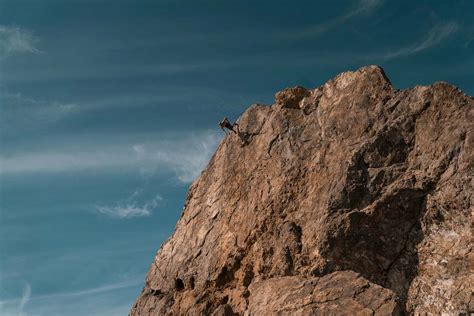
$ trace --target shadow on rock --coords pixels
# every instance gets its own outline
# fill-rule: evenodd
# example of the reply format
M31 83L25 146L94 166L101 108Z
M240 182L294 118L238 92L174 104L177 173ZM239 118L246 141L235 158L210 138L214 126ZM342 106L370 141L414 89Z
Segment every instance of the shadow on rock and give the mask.
M322 271L315 270L315 274L324 274L337 270L352 270L358 272L367 279L394 291L400 299L401 306L405 305L410 285L418 273L419 260L416 246L423 238L420 220L426 209L426 192L420 189L401 188L385 194L383 198L363 210L352 210L347 212L335 231L330 235L326 252L327 264Z
M250 144L251 141L253 137L260 134L261 133L257 133L241 132L239 130L238 135L239 139L240 138L242 146L246 146L246 145Z

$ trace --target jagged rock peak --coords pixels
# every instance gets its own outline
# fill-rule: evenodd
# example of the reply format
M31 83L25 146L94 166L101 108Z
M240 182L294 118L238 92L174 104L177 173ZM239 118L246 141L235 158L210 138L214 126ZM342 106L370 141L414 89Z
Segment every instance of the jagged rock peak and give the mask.
M144 288L131 311L131 315L199 315L332 314L336 315L456 314L474 310L472 295L474 288L472 238L474 100L453 86L443 83L402 90L395 90L379 66L367 66L353 72L342 73L321 86L311 90L300 87L290 88L277 93L273 106L253 105L238 119L240 134L225 137L199 178L191 185L182 215L173 234L160 248L149 271Z
M340 74L326 83L323 87L320 87L313 90L309 90L300 86L285 89L276 93L275 96L275 106L281 108L291 108L300 109L304 107L304 99L314 95L318 96L321 91L328 97L331 97L335 90L351 89L356 93L360 93L366 91L385 89L392 90L392 85L381 67L374 65L363 67L355 71L348 71Z

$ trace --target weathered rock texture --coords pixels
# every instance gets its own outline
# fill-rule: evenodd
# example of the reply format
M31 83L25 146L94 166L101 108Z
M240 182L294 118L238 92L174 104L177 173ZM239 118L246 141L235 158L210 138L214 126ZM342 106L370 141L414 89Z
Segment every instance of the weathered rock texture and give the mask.
M474 310L473 290L474 286L472 239L473 187L474 100L452 85L440 83L403 90L394 89L381 68L369 65L354 72L344 72L313 91L298 87L278 92L273 106L252 105L238 120L243 141L236 134L226 136L200 177L191 185L181 218L172 237L161 246L151 267L143 290L131 311L131 315L224 315L243 314L254 315L279 314L366 315L466 313Z

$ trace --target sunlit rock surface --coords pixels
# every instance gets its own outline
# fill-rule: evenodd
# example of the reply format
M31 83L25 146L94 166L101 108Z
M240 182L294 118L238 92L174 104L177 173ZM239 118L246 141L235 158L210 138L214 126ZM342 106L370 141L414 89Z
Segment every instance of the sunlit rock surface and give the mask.
M206 168L190 188L182 215L172 236L160 248L149 271L144 288L131 311L131 315L269 315L277 313L284 315L340 315L456 314L474 311L473 291L474 287L472 239L473 207L473 144L474 100L452 85L440 83L403 90L396 90L378 66L368 66L353 72L345 72L312 91L298 86L278 92L273 106L253 105L238 119L241 135L230 134L224 138Z

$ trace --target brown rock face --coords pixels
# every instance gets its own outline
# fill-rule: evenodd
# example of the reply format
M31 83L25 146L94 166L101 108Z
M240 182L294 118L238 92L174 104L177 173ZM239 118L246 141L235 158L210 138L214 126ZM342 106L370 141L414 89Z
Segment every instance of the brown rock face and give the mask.
M456 314L474 311L473 240L472 236L474 143L474 100L449 84L439 83L399 91L394 89L381 68L369 65L354 72L343 73L313 91L298 87L277 93L275 106L252 105L238 120L244 143L234 134L225 137L207 167L190 188L182 215L171 238L161 246L149 271L145 286L131 311L131 315L269 315L278 313L284 315L339 315Z
M248 312L252 315L312 315L316 314L323 315L365 315L369 316L376 315L392 315L400 313L396 297L393 292L380 286L376 285L361 277L357 273L350 271L338 271L324 276L311 278L300 276L294 276L278 277L263 281L256 282L250 285L249 290L252 294L249 298Z

